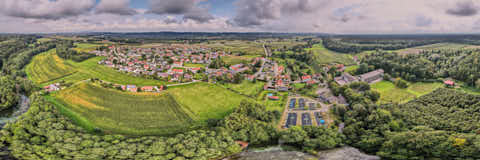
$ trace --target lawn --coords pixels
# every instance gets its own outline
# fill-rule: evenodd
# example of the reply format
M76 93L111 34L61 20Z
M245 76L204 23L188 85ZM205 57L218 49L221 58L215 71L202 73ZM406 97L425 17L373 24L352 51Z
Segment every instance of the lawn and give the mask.
M247 80L242 81L242 83L238 84L227 83L223 85L226 87L240 93L248 96L255 97L262 91L263 91L263 87L265 84L265 82L258 81L254 83Z
M138 77L117 71L117 70L98 64L102 57L96 57L80 62L75 62L70 60L64 61L53 53L56 50L52 50L47 53L43 53L34 57L30 64L27 67L26 71L29 78L36 83L41 86L47 85L53 83L62 81L75 83L84 80L92 78L98 78L107 81L119 84L132 84L144 86L147 85L163 85L169 83L167 82L151 79L147 79L142 77Z
M257 103L264 105L268 111L272 111L276 110L282 113L285 108L286 103L288 96L288 92L282 92L266 91L262 91L257 98ZM278 100L271 100L266 96L270 93L280 97L280 99Z
M99 128L106 133L113 133L131 135L167 135L205 126L208 119L220 119L232 112L234 108L238 106L242 100L246 98L218 86L205 83L198 83L182 86L173 87L161 93L148 93L142 92L138 93L124 92L114 89L108 89L87 82L83 82L61 91L52 94L51 97L46 97L51 101L65 114L75 121L81 126L90 130L93 128Z
M307 48L306 51L312 51L315 56L315 60L313 64L313 68L314 68L316 72L320 72L322 69L322 65L324 64L335 63L339 63L347 65L351 65L355 63L352 56L348 54L344 54L335 52L327 49L323 46L321 42L319 44L315 44L312 48Z
M410 83L408 88L404 89L397 88L392 82L386 81L382 81L371 85L372 89L379 92L381 96L379 102L380 103L387 103L391 102L404 103L409 101L415 98L429 93L444 86L440 83L424 83L420 82L414 83Z
M348 66L345 68L345 72L349 73L353 75L355 75L355 73L359 67L359 65L351 65L353 66Z
M67 63L62 59L56 55L55 49L52 49L46 52L45 52L38 55L33 58L31 63L27 65L25 71L29 78L34 82L38 84L45 83L57 79L70 75L75 73L76 71L75 67L68 63Z

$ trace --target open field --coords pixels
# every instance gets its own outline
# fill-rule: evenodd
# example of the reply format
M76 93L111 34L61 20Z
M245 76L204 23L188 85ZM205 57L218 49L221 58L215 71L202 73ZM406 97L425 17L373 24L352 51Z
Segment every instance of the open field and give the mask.
M254 97L258 95L262 90L263 92L263 87L265 83L265 82L258 81L255 83L251 82L247 80L244 80L242 83L238 84L234 84L230 83L224 84L226 88L228 88L245 95Z
M184 67L197 67L204 68L207 66L204 64L196 64L190 63L186 63L185 62Z
M251 41L233 40L217 40L219 41L214 41L207 43L202 43L202 45L205 45L213 49L217 49L222 50L233 53L233 54L242 53L249 55L264 55L264 50L263 45L264 44Z
M103 57L96 57L86 60L82 62L75 62L70 60L64 61L54 54L54 50L47 53L43 53L34 57L30 64L27 67L26 72L30 79L39 85L42 86L61 81L65 79L65 82L71 82L73 83L92 78L98 78L107 81L119 84L151 85L163 85L169 83L167 82L152 79L148 79L131 75L126 74L105 66L97 64ZM53 60L58 60L55 64ZM65 66L69 66L71 68L66 68Z
M72 111L88 120L87 124L92 125L106 132L111 132L123 134L142 135L168 134L177 132L182 130L189 126L193 121L182 107L177 103L173 97L165 93L133 93L123 92L112 89L108 89L98 86L86 83L82 83L52 95L58 103L62 104Z
M283 112L288 96L288 92L282 92L266 91L262 91L257 98L257 102L260 104L264 105L268 111L272 111L276 110L280 112ZM272 100L268 99L267 94L269 94L270 93L280 97L280 99L278 100Z
M409 87L405 89L401 89L396 87L395 86L392 82L386 81L382 81L371 85L372 89L379 92L381 96L379 102L380 103L387 103L391 102L404 103L409 101L415 98L429 93L435 90L436 89L443 87L443 84L439 83L424 83L420 82L414 83L409 84Z
M248 99L247 97L237 94L222 87L202 82L200 83L195 83L187 85L177 86L168 88L166 92L174 97L176 101L190 113L192 113L191 118L197 121L203 122L209 119L220 119L232 112L234 108L238 106L242 100Z
M73 49L79 52L89 52L95 50L96 50L97 47L102 46L102 44L98 44L86 43L76 43L74 48Z
M52 94L49 100L56 104L66 115L88 130L92 130L92 128L99 128L108 133L114 133L132 135L163 135L176 133L187 130L200 127L205 125L207 119L220 119L232 112L234 108L238 106L242 100L247 98L218 86L205 83L198 83L182 86L173 87L161 93L150 93L142 92L136 93L124 92L113 89L109 89L85 82L86 83L80 83L69 88Z
M34 82L38 84L44 83L50 81L64 77L72 74L76 72L76 69L71 64L67 63L62 59L56 55L55 50L56 49L52 49L48 51L40 54L36 56L32 59L31 63L27 65L25 70L29 78Z
M343 54L328 50L321 43L317 44L316 44L311 48L307 48L306 51L312 51L315 55L315 61L313 65L313 67L317 72L321 70L322 68L321 64L338 63L349 65L354 64L353 60L352 55L347 54Z
M223 59L226 64L233 65L243 63L248 63L252 61L256 56L248 55L244 55L246 56L224 56Z

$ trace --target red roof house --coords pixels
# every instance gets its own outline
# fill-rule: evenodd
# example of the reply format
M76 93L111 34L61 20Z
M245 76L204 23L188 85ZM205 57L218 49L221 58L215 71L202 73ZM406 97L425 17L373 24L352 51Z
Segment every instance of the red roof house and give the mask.
M455 84L455 82L451 80L448 80L444 81L444 84L448 86L454 86Z

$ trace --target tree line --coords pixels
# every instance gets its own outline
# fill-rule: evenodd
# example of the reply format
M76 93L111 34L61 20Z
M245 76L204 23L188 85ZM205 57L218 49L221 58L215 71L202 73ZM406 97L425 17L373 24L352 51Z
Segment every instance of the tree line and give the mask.
M369 41L363 42L362 40L352 41L345 41L341 39L325 38L322 42L324 46L328 49L338 52L345 53L359 53L363 51L376 50L394 50L408 48L425 45L437 43L442 42L439 40L381 40Z
M422 81L435 80L441 78L453 78L462 81L471 86L475 86L479 78L480 80L480 52L477 50L446 50L425 50L418 54L401 55L398 53L390 53L381 51L375 52L364 57L362 61L364 63L375 66L375 68L382 68L387 73L394 77L401 77L406 80L411 81Z

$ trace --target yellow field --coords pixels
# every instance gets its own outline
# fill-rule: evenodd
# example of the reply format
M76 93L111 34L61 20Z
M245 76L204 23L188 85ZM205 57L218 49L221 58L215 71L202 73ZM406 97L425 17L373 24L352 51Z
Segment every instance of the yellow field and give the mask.
M43 83L64 77L72 74L76 72L76 69L72 66L64 61L59 57L55 54L55 48L46 52L42 53L38 55L33 58L31 63L26 66L26 72L28 76L34 82L38 84Z

